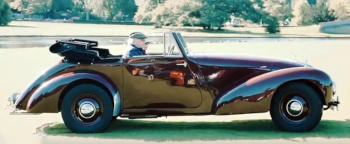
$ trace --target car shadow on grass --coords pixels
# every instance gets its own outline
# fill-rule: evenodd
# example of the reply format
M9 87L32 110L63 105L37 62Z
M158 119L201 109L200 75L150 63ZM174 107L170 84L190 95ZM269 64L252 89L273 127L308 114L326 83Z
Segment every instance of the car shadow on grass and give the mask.
M205 140L222 140L245 139L279 139L302 138L313 137L336 138L350 138L350 120L342 121L337 121L323 120L313 131L301 133L287 132L283 132L276 129L271 120L251 120L243 121L221 122L171 122L153 121L131 120L117 120L112 122L111 126L104 133L82 134L73 133L66 128L64 124L57 124L48 126L44 128L44 132L49 135L89 137L107 138L130 139L141 139L151 141L170 141Z

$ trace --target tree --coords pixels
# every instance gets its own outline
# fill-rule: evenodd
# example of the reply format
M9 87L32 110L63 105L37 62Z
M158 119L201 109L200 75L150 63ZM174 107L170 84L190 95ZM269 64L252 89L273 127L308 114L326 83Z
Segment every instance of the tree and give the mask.
M236 17L240 17L246 20L249 20L255 23L259 23L261 22L274 26L267 28L270 33L279 32L278 23L274 17L267 13L262 10L263 6L263 1L261 0L197 0L179 0L175 3L170 0L161 3L156 0L145 0L145 6L140 8L137 13L135 17L135 21L139 23L152 22L156 24L156 26L171 25L177 25L177 26L190 24L191 25L199 25L206 29L211 30L215 28L220 30L224 23L229 20L231 15L233 15ZM276 28L273 31L272 28Z
M335 15L335 11L329 8L328 1L326 0L320 0L316 5L312 5L305 3L305 4L301 6L301 12L300 17L301 15L301 19L300 23L303 25L320 24L318 23L324 22L333 21L337 19L337 18Z
M51 5L50 11L49 13L51 14L49 14L51 18L65 18L69 16L67 15L70 15L74 6L74 4L72 0L52 0Z
M274 17L269 16L265 17L262 21L266 24L267 24L265 31L269 33L275 33L280 32L278 21L277 17Z
M275 0L266 0L264 6L265 4L264 11L268 12L271 15L275 17L280 21L284 21L284 20L293 18L294 17L292 13L292 9L290 4L290 0L285 1Z
M8 1L8 2L10 6L13 11L21 12L24 11L25 7L24 4L24 0L10 0L12 1Z
M153 10L156 9L159 3L159 1L157 0L145 0L143 5L139 7L135 15L134 20L135 22L140 23L149 23L151 22Z
M313 5L315 5L317 2L317 0L307 0L308 4Z
M58 12L61 11L65 12L68 11L72 10L72 9L74 6L74 4L72 0L52 0L51 10L54 11Z
M74 6L72 10L72 14L76 16L78 16L82 19L87 20L96 20L107 19L107 11L104 6L104 1L106 0L73 0Z
M219 0L221 1L213 0L201 0L207 3L204 4L207 6L211 6L215 5L214 9L211 10L213 11L207 11L211 13L202 13L207 15L201 15L201 19L203 16L204 18L213 15L212 18L221 18L222 21L218 20L215 20L222 24L227 20L230 15L225 15L224 13L228 14L232 14L236 17L240 17L246 20L249 20L255 23L259 23L261 22L265 24L267 24L266 31L270 33L274 33L279 32L279 27L278 22L276 17L271 15L263 10L264 6L264 2L261 0ZM202 24L206 22L207 21L201 21ZM220 29L220 25L217 25L219 30ZM218 13L215 17L214 13Z
M87 7L89 7L89 2L91 1L87 0L75 0L74 2L74 6L72 10L73 13L78 15L79 17L83 19L88 20L90 19L90 15L91 9ZM97 5L94 6L97 7Z
M329 1L330 7L335 10L335 15L338 19L339 20L346 20L350 19L350 0L341 0L337 1Z
M200 16L199 20L200 26L201 24L204 29L212 29L216 26L218 30L220 30L224 23L230 19L230 12L226 11L225 11L220 2L220 1L207 0L203 0L202 2L202 6L199 10L199 14Z
M149 14L153 17L151 17L150 22L152 22L156 24L156 26L171 25L178 26L182 26L186 24L191 25L192 25L197 22L198 22L198 19L190 17L191 12L197 9L200 5L200 3L196 1L190 0L178 0L176 4L172 1L164 1L166 2L160 4Z
M0 26L7 25L11 20L11 14L12 16L10 8L8 4L5 0L0 0Z
M26 6L25 13L28 14L33 15L31 14L45 15L43 16L47 17L47 15L50 11L51 4L51 0L26 0Z
M135 0L105 0L103 4L109 14L108 18L113 19L119 21L128 21L133 19L136 11L137 9L135 2Z

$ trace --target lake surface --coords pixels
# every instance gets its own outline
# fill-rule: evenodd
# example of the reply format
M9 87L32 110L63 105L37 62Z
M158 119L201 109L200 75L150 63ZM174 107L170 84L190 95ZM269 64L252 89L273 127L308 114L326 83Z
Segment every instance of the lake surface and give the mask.
M56 40L76 38L81 39L95 40L99 42L99 45L121 45L126 44L127 37L69 37L58 37L52 36L54 37L0 37L0 48L20 48L43 47L47 47L56 42ZM281 42L303 42L309 43L307 42L315 43L313 42L327 43L350 42L350 38L265 38L240 38L234 37L236 38L220 37L185 37L185 41L188 43L219 43L230 42L235 43L258 42L266 42L270 43ZM162 37L150 37L149 40L153 43L162 43L163 39Z

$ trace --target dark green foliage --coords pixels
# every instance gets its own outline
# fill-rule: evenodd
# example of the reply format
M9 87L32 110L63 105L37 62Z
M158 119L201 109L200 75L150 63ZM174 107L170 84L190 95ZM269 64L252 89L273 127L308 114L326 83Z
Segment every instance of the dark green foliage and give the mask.
M223 0L219 1L215 0L201 0L203 4L203 7L199 10L201 13L201 18L200 16L201 24L202 24L206 25L204 26L210 26L212 22L210 21L215 21L217 22L213 25L216 26L220 29L219 25L217 23L222 23L221 24L220 26L226 21L230 19L230 15L232 14L236 17L240 17L246 20L249 20L255 23L260 23L263 17L263 16L261 8L263 7L263 1L259 0L256 0L256 4L254 1L246 0ZM254 8L255 4L259 7L258 8ZM207 12L208 7L211 8Z
M56 12L61 11L65 12L68 11L72 10L72 9L74 6L74 4L72 0L52 0L51 10Z
M307 0L307 2L311 5L315 5L317 2L317 0Z
M42 16L42 18L63 19L69 19L73 17L77 19L78 16L80 20L105 20L107 19L120 22L121 21L127 21L131 22L135 14L137 7L134 0L100 0L96 1L92 0L16 0L12 4L12 9L18 13L24 14L25 17Z
M249 0L224 0L220 1L212 0L204 0L202 1L207 1L212 5L216 5L216 7L215 11L223 11L230 14L234 14L234 16L244 18L242 19L249 20L255 23L259 23L262 22L263 24L267 24L266 31L267 32L271 33L275 33L279 32L279 27L278 20L276 17L269 14L263 11L264 5L263 7L264 4L262 0L257 0L253 1Z
M72 0L52 0L50 12L49 17L54 18L68 18L72 16L72 10L74 6L74 4Z
M275 17L277 17L278 21L284 22L286 19L290 19L294 17L293 15L291 1L289 0L285 1L275 0L269 0L265 2L266 6L263 9L271 15Z
M266 16L268 17L264 18L263 22L266 24L267 24L265 31L269 33L276 33L280 32L278 20L276 17Z
M217 27L218 30L220 30L224 23L230 19L230 13L227 11L226 11L224 6L227 4L223 2L225 1L206 0L203 0L202 2L202 6L199 10L200 18L199 16L199 20L200 26L201 24L204 29L208 29L210 30L214 28L215 27Z
M305 25L320 24L318 23L324 22L333 21L337 19L336 15L334 10L330 9L327 3L327 0L322 0L324 1L320 1L315 5L313 5L305 4L301 6L301 15L300 13L301 19L300 24Z
M137 9L137 7L135 3L135 0L105 0L104 2L104 6L107 10L109 14L109 19L112 19L118 21L132 21L133 18Z
M211 20L215 20L220 23L222 24L229 19L230 15L231 14L232 14L236 17L240 17L246 20L249 20L255 23L259 23L262 22L265 24L267 24L266 31L270 33L274 33L279 32L279 27L277 18L263 11L263 1L259 0L252 1L250 0L223 0L219 1L213 0L201 0L208 5L215 8L212 11L206 15L204 15L204 18L211 16L209 15L213 15L213 16ZM219 13L220 17L215 15L215 13ZM200 24L206 24L205 21L201 21L202 23ZM217 20L219 17L221 21ZM214 25L219 27L219 29L221 28L217 25ZM226 13L226 15L224 14L222 13ZM201 18L202 20L202 16L201 14Z
M0 0L0 26L7 25L11 20L11 14L12 16L10 8L8 4L5 0Z
M178 26L185 25L194 25L201 26L207 30L212 30L216 28L220 30L224 23L230 20L232 15L251 21L255 23L263 22L271 26L267 27L267 32L275 33L279 31L278 26L278 20L276 23L274 16L272 16L263 11L264 5L263 0L196 0L178 0L177 3L173 3L173 1L169 0L160 3L156 0L146 0L144 6L140 7L135 17L135 21L139 23L143 23L152 22L158 27L166 25L174 25Z

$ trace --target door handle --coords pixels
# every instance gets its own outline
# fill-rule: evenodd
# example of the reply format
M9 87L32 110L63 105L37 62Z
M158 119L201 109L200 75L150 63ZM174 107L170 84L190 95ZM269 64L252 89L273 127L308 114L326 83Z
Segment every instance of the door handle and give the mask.
M147 80L154 80L154 75L152 73L151 75L147 75Z
M182 66L187 67L187 62L182 62L184 63L178 63L175 65L179 66Z

